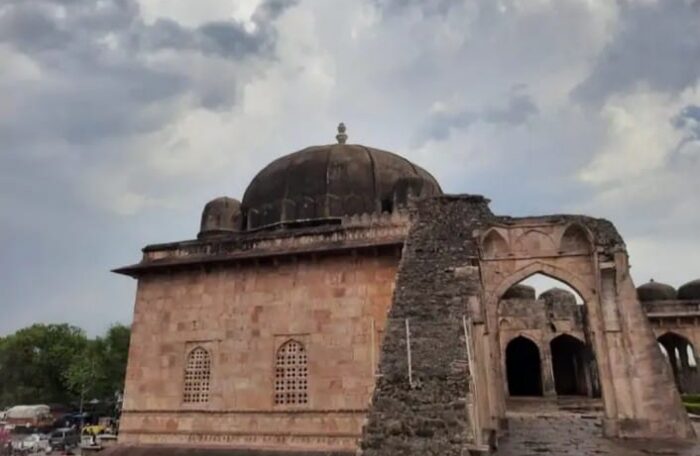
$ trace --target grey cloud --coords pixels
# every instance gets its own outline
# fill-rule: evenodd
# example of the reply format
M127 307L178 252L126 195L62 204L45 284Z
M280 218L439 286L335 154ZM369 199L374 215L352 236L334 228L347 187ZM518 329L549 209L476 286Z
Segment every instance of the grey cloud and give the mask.
M257 7L252 17L253 21L259 24L266 24L278 18L283 12L292 7L298 5L299 0L265 0Z
M506 126L512 126L524 123L532 116L538 114L538 109L531 97L521 93L514 93L509 98L505 106L492 106L479 111L467 110L454 113L439 112L430 116L427 120L426 124L418 135L415 140L416 145L421 145L430 140L442 141L448 138L454 129L465 129L476 122L481 122Z
M683 166L688 166L687 161L695 159L700 166L700 153L695 153L696 157L690 156L684 152L691 150L689 146L695 146L695 151L700 151L700 106L696 105L688 105L679 112L671 121L673 126L684 133L682 138L674 151L673 160L683 163Z
M581 102L597 104L603 102L608 96L633 90L641 83L660 91L676 93L693 84L700 78L700 0L683 0L648 2L639 2L628 0L620 2L619 23L612 41L599 57L591 73L573 92L573 97Z
M404 12L413 9L417 9L423 14L427 16L436 15L445 15L449 13L452 8L464 5L465 2L460 0L435 0L431 1L417 0L374 0L374 3L386 17L391 17L391 15Z
M189 63L186 57L167 68L154 66L147 61L148 54L156 50L191 51L239 61L251 57L271 57L274 47L275 34L270 22L294 2L273 0L263 2L255 19L257 27L254 32L247 32L242 24L231 21L210 22L196 28L188 28L169 20L162 19L147 25L140 19L138 6L134 0L111 0L99 3L87 0L28 0L9 3L0 10L0 43L8 44L37 62L50 80L24 81L7 87L0 78L0 90L6 90L5 101L12 101L13 115L0 117L0 128L5 146L12 144L20 147L22 141L52 138L70 143L88 143L150 132L166 124L175 113L169 103L186 94L193 94L201 107L218 110L233 103L236 95L235 77L228 76L225 84L199 77L196 81L188 71Z
M247 31L242 23L231 21L213 21L194 28L187 28L169 19L159 19L152 26L144 27L142 40L151 50L158 49L191 50L227 58L241 58L251 55L260 54L269 55L273 51L276 33L270 22L275 20L287 9L297 4L297 0L265 0L258 6L252 16L252 20L256 27L253 31Z
M191 180L155 172L149 166L149 150L135 150L134 143L144 134L161 131L193 109L232 109L240 85L253 75L252 65L239 72L249 58L262 60L261 70L274 60L276 33L273 22L290 2L265 1L253 20L257 27L250 33L236 21L218 21L191 28L167 20L145 23L135 0L6 0L0 4L0 50L3 60L0 75L0 222L0 252L0 287L5 293L0 335L36 321L72 321L96 333L112 320L128 321L133 300L132 283L108 273L111 268L134 260L134 255L145 242L184 238L196 231L196 204L186 216L174 209L160 209L159 215L147 211L126 217L110 212L123 193L158 201L172 195L204 201L207 188L182 190ZM192 71L192 62L222 70L213 77ZM172 220L163 225L162 212L171 212ZM165 59L156 54L167 48Z
M673 119L673 123L676 128L681 128L685 126L690 122L694 122L699 125L696 126L700 128L700 106L696 105L688 105L680 111L678 115Z
M29 3L25 5L6 6L0 12L0 41L11 42L20 50L26 52L35 52L53 49L59 49L65 47L70 38L70 33L59 28L57 23L46 8L39 4Z

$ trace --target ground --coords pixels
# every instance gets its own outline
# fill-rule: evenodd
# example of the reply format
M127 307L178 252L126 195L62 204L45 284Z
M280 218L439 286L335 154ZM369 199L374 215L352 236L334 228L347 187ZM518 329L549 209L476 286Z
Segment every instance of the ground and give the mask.
M700 456L700 444L693 442L685 443L643 440L638 441L606 439L602 436L601 425L602 412L600 402L570 398L548 401L541 399L521 398L509 401L507 414L509 427L508 435L501 439L496 456L540 456L544 455L595 456Z

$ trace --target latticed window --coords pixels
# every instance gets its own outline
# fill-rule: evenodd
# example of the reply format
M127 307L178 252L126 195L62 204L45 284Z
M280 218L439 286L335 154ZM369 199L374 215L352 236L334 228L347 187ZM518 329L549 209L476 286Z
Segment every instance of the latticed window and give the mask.
M306 350L303 344L294 340L289 340L280 347L277 353L276 359L275 382L275 390L274 401L275 405L303 405L308 403L308 359Z
M197 347L190 352L187 358L185 373L183 399L183 403L208 403L209 397L211 366L211 357L208 351L201 347Z

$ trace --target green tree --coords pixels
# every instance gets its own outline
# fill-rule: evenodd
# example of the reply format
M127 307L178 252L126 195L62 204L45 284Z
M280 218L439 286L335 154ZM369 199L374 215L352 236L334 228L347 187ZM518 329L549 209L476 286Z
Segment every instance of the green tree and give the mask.
M114 399L115 393L123 391L130 336L130 328L121 324L110 327L104 337L88 339L81 329L66 324L52 325L37 324L0 339L0 407L22 404L48 403L77 404L81 398L88 400L97 399L102 402L109 402Z
M71 397L64 373L77 353L82 352L89 342L81 329L65 324L51 325L37 324L18 331L14 334L0 340L0 404L6 406L21 403L64 403L70 401Z
M64 375L68 389L78 399L80 410L82 413L85 401L94 398L105 375L100 368L101 364L102 348L99 341L91 341L82 352L78 353L64 372Z
M113 397L116 392L123 392L125 379L130 339L130 327L118 324L110 327L102 341L101 369L103 374L103 380L101 392L103 398Z

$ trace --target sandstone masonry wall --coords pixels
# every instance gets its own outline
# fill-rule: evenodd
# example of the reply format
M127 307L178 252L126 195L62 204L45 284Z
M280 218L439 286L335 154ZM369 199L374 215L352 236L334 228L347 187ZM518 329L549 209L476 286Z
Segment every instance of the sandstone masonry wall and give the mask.
M211 446L319 449L352 448L356 445L373 387L378 349L393 291L399 251L390 250L358 252L314 257L310 256L248 263L144 275L138 284L120 439L122 444L186 444ZM274 406L274 365L277 348L290 339L298 340L306 346L309 362L309 404L302 406ZM188 352L198 345L212 354L212 370L209 402L204 404L182 404L185 360Z

